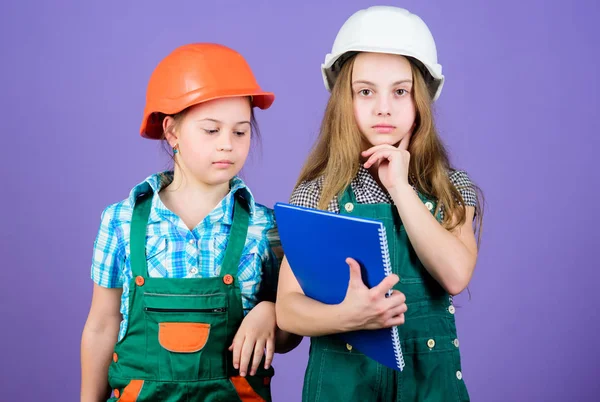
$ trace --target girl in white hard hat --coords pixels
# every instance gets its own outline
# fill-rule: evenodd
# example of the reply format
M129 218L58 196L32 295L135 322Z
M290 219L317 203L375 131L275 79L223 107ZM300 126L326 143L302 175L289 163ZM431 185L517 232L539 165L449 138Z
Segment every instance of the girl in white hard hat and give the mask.
M465 172L453 169L435 128L430 104L440 96L444 81L433 38L426 24L417 16L401 8L380 6L358 11L347 20L340 30L322 68L326 88L331 91L318 140L301 173L289 202L305 207L324 209L337 213L378 219L385 223L394 275L387 276L380 286L369 289L362 282L358 263L349 258L350 280L345 300L338 305L326 305L305 296L286 259L282 264L278 291L277 318L281 329L312 338L303 394L304 401L468 401L469 397L463 378L452 296L462 292L468 285L476 264L478 249L476 236L482 217L477 190ZM354 330L394 327L398 329L402 353L397 356L402 371L383 366L337 338L334 334ZM385 297L386 290L394 287L391 297Z

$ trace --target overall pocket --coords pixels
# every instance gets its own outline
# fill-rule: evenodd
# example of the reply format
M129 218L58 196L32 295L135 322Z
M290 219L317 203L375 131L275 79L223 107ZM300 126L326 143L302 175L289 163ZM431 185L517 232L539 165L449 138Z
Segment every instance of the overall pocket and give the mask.
M364 401L377 400L377 394L380 388L381 372L382 366L345 343L332 336L325 339L318 340L316 345L311 345L303 392L303 401L309 402L358 401Z
M440 401L455 402L464 402L470 400L462 375L459 351L455 345L455 341L452 337L442 336L433 336L425 338L416 338L405 341L403 346L404 352L405 367L403 371L397 374L398 378L398 388L401 401L420 402L436 402Z
M405 364L404 370L397 374L401 401L422 402L446 401L450 402L468 401L469 397L463 380L461 371L459 346L452 311L447 301L435 301L411 303L407 303L408 307L405 324L398 327Z
M149 369L154 371L157 379L163 381L190 381L202 379L226 378L228 306L227 296L223 293L205 294L144 293L144 309L146 328L147 361L155 361Z

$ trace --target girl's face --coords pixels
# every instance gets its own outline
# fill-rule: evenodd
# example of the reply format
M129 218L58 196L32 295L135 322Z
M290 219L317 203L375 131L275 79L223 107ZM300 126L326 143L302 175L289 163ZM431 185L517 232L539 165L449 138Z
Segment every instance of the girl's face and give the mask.
M242 168L248 155L251 141L251 107L248 97L234 97L232 98L223 98L205 102L189 108L180 124L172 135L167 132L167 139L172 147L176 145L178 150L178 163L185 172L191 174L195 180L208 185L217 185L229 182Z
M416 113L415 105L412 96L412 70L409 62L404 56L376 53L361 53L356 56L352 73L352 84L354 115L360 130L370 146L374 146L383 144L394 145L407 135L411 133L414 128Z

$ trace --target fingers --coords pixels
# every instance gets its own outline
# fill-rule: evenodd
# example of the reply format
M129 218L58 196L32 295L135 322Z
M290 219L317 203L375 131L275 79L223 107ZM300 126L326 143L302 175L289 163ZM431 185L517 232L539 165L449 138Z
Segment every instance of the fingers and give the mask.
M366 150L361 152L362 157L367 157L381 150L387 149L394 150L400 149L407 150L409 146L412 135L412 132L408 132L399 142L397 147L389 144L381 144L370 148Z
M408 310L408 306L406 304L406 299L405 295L401 292L394 290L391 295L387 300L390 304L390 306L386 312L384 319L385 319L384 324L387 327L395 326L404 324L405 320L404 314Z
M265 340L263 339L258 339L256 342L254 349L254 353L253 357L252 366L250 371L250 375L255 375L259 365L263 357L266 344Z
M240 361L239 366L240 374L242 377L246 375L251 358L252 354L255 344L255 340L248 337L246 337L244 341L243 345L241 349Z
M384 160L392 161L393 158L400 155L399 149L403 153L405 154L400 157L406 158L410 158L410 154L404 149L388 148L384 148L386 149L381 149L370 156L366 162L364 163L364 167L368 169L369 168L379 161L380 162Z
M397 306L406 302L406 298L405 294L397 290L392 290L392 292L389 298L388 299L393 307Z
M360 266L357 261L351 258L348 258L344 261L349 265L350 275L349 281L349 285L357 285L359 284L364 286L362 279L361 271Z
M264 368L267 369L269 368L272 362L274 356L275 348L275 344L274 337L270 337L269 339L268 337L266 344L266 348L265 363Z
M235 369L239 369L240 365L240 359L242 347L244 343L244 336L240 336L236 335L232 344L229 348L230 351L233 350L233 365Z
M389 160L393 155L395 151L391 149L381 149L370 156L368 160L364 163L364 167L367 169L377 162L383 159L387 159Z
M399 282L399 277L395 274L390 274L379 283L370 290L372 293L383 296Z
M407 306L404 302L403 304L396 306L393 307L388 310L386 314L386 319L389 319L400 315L406 313L406 312L408 308Z
M384 324L384 327L390 327L402 325L405 323L405 316L403 312L402 314L395 316L392 317L386 320Z
M386 144L382 144L380 145L374 146L366 150L361 152L362 156L366 157L382 149L392 149L392 150L396 149L394 146Z

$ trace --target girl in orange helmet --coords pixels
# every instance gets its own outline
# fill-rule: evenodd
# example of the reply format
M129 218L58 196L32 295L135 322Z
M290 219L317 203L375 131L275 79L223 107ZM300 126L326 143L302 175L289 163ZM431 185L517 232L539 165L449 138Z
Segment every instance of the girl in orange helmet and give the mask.
M270 380L274 373L271 363L275 351L284 352L294 347L300 339L279 330L276 325L274 304L280 258L280 244L272 210L256 203L250 190L237 175L247 158L254 124L253 107L268 109L275 96L260 89L245 59L232 49L217 44L191 44L178 48L159 63L149 81L141 135L150 139L164 139L173 150L174 170L154 174L133 188L128 198L107 207L102 214L100 228L95 241L91 274L94 284L92 303L82 337L82 401L102 401L113 395L108 401L180 401L184 400L221 401L271 401Z

